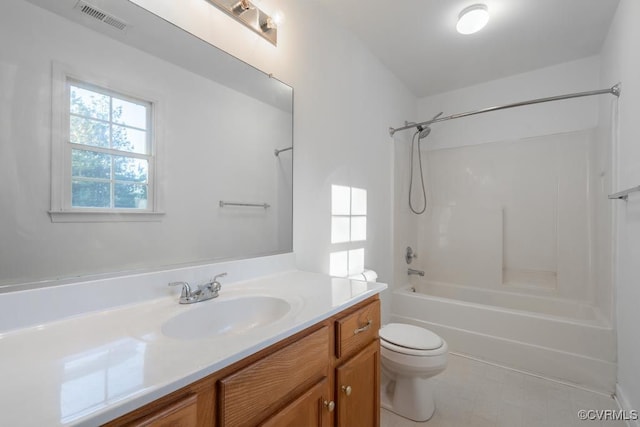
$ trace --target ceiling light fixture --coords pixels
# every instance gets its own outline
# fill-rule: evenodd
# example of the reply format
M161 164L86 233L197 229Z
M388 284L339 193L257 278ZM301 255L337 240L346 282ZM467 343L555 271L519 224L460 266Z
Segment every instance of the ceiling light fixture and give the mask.
M458 17L456 28L459 33L464 35L476 33L482 29L488 22L490 17L487 6L483 4L475 4L462 10Z

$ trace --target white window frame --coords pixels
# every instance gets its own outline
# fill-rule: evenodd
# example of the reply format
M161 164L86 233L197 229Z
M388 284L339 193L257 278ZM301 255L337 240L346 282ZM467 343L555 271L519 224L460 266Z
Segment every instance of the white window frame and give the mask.
M160 121L160 103L155 96L129 90L127 84L113 78L107 79L88 72L79 72L53 61L52 72L52 128L51 199L51 208L49 212L52 222L112 222L135 221L160 221L163 217L161 192L158 187L160 180L158 155L160 143L158 128ZM123 153L122 155L135 158L145 158L149 161L148 176L147 205L146 209L130 208L107 208L73 207L71 203L72 178L71 173L72 150L75 145L70 143L70 84L115 97L138 102L142 101L150 105L148 133L149 154L143 155L132 153Z

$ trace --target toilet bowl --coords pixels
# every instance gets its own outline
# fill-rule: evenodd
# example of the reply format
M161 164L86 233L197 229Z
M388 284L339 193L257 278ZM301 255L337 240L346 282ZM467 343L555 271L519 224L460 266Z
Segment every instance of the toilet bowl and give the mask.
M420 422L430 419L435 410L434 393L434 385L432 377L442 372L446 367L448 355L448 347L446 342L436 334L426 329L406 324L391 323L384 326L379 330L381 349L382 379L381 384L381 406L403 417Z

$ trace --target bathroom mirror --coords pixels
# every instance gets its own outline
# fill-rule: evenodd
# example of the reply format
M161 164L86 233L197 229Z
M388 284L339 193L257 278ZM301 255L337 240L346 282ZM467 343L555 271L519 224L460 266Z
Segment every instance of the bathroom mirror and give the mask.
M140 271L289 252L292 248L292 162L293 92L292 88L126 0L6 0L0 6L0 34L5 43L0 64L0 292L58 283L62 279ZM128 132L126 153L108 151L115 143L118 128ZM87 133L100 133L106 145L82 140ZM91 168L76 165L78 155L91 158ZM92 124L78 133L73 120ZM123 199L120 190L131 192ZM65 148L75 139L76 146Z

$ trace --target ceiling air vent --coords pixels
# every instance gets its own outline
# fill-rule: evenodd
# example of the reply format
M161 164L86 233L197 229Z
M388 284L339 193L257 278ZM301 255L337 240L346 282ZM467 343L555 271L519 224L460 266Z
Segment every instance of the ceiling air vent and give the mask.
M92 18L100 21L111 26L120 30L124 30L128 25L123 21L81 0L77 2L74 8L78 10L82 13Z

